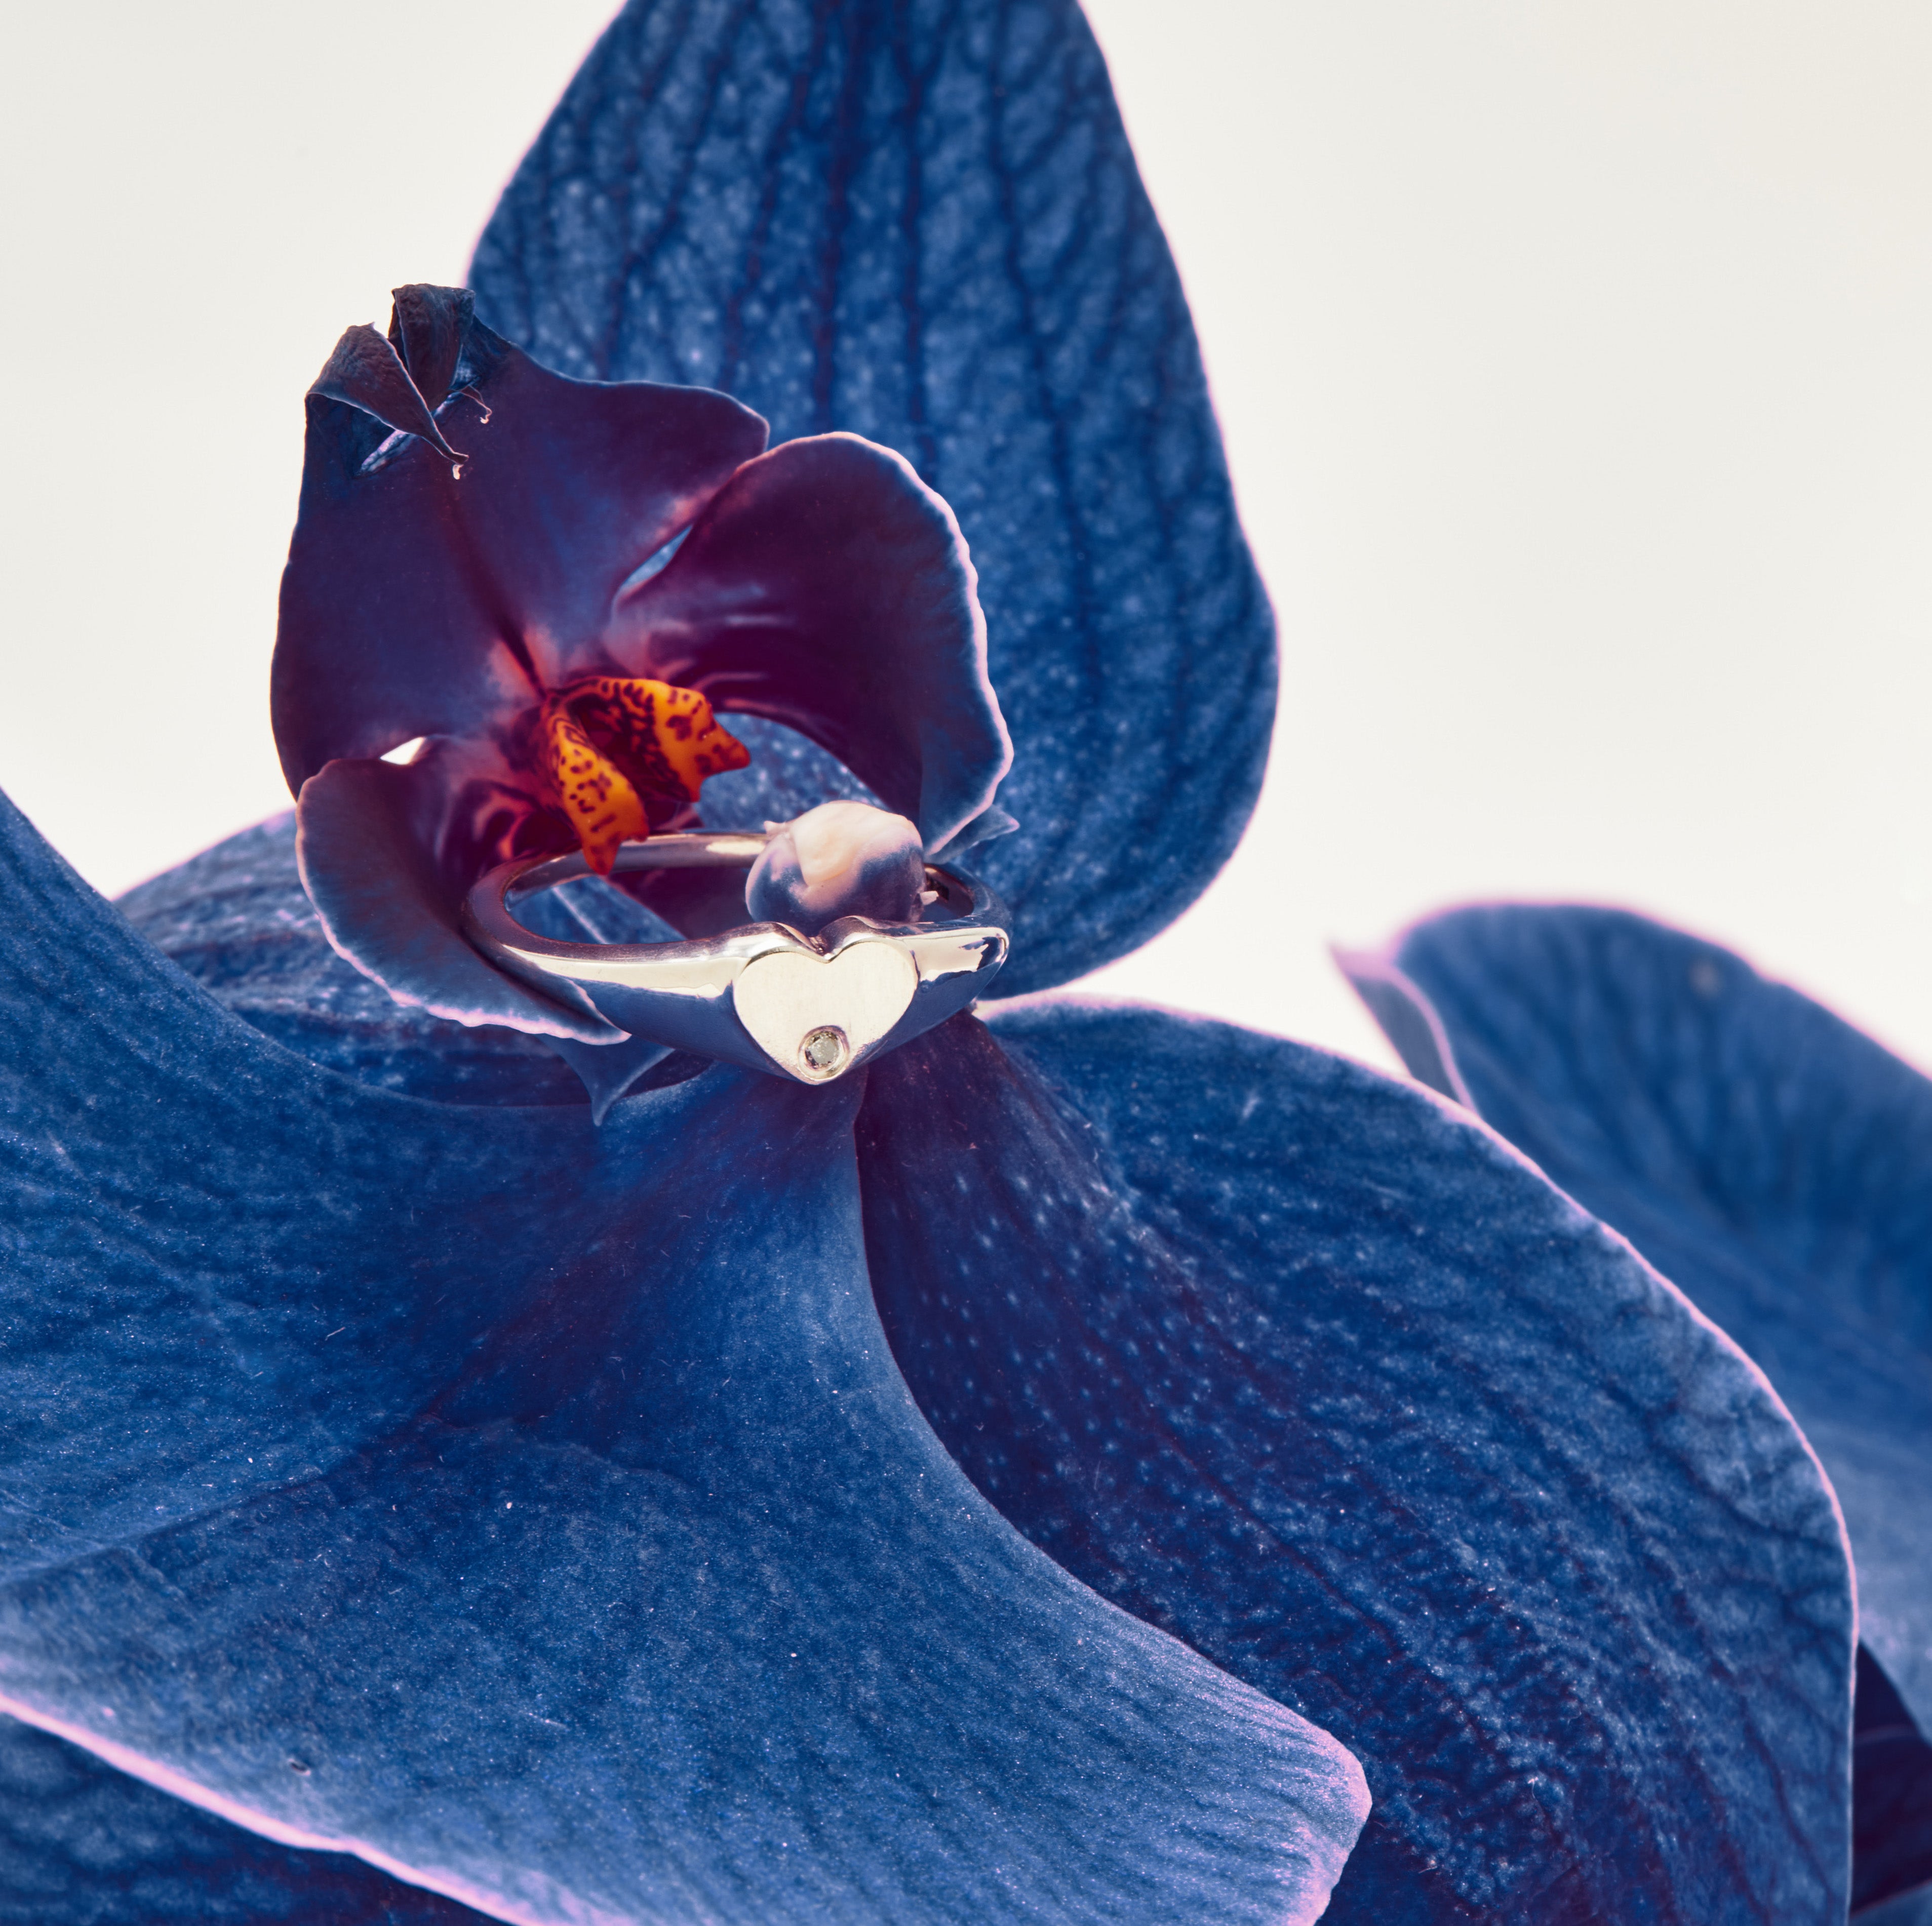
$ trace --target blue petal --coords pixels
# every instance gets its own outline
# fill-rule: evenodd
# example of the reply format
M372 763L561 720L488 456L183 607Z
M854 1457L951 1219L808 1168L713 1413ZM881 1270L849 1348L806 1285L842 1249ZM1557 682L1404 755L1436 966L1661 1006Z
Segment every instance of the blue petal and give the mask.
M1084 1589L1003 1525L946 1457L893 1370L866 1285L848 1087L813 1090L722 1069L623 1104L600 1134L580 1112L422 1104L312 1068L223 1012L59 865L13 810L0 804L0 1139L7 1248L0 1399L10 1433L10 1499L0 1511L0 1676L8 1709L296 1847L351 1850L418 1883L524 1920L844 1918L856 1921L1312 1919L1362 1817L1359 1772L1334 1742Z
M370 385L360 405L344 400L341 378L311 392L300 508L283 586L271 688L275 736L292 792L334 758L376 756L417 736L482 734L536 699L535 681L550 686L610 667L602 642L617 592L639 565L685 526L740 465L764 448L764 423L727 397L692 388L589 386L551 373L478 325L470 325L457 376L466 386L437 418L469 451L458 481L448 458L416 436L379 453L388 420L383 395ZM351 330L384 350L403 391L416 391L380 336Z
M1927 1496L1932 1429L1932 1085L1840 1020L1718 947L1624 912L1585 908L1498 906L1456 912L1416 925L1382 956L1345 957L1343 964L1417 1076L1455 1092L1674 1279L1762 1365L1818 1451L1843 1505L1858 1568L1861 1634L1924 1722L1932 1718L1932 1505ZM1932 1781L1911 1747L1892 1744L1871 1754L1858 1772L1857 1886L1865 1897L1932 1837Z
M1136 946L1191 902L1228 855L1253 804L1268 744L1276 682L1271 616L1240 532L1192 331L1174 267L1136 172L1099 52L1072 0L918 0L896 8L770 0L755 10L633 2L599 43L504 196L471 268L483 312L548 362L578 375L706 382L741 395L770 418L776 439L848 429L899 451L956 512L978 568L992 675L1018 753L1000 799L1023 826L977 864L1017 912L1017 939L1003 992L1060 982Z
M1932 1718L1932 1085L1839 1019L1716 946L1623 912L1580 908L1501 906L1460 911L1424 921L1400 939L1388 963L1435 1016L1475 1109L1594 1212L1624 1233L1761 1364L1817 1450L1842 1501L1858 1569L1862 1633L1924 1724Z
M749 712L798 729L832 752L893 810L916 820L931 852L987 808L1011 758L1006 732L986 673L985 634L970 562L950 511L899 457L854 436L834 434L793 442L745 466L707 506L673 562L620 603L611 646L643 673L704 691L718 709Z
M710 826L753 828L770 822L787 822L827 799L856 800L878 804L879 798L828 751L792 729L761 718L734 716L728 726L752 753L749 767L710 777L704 787L703 816Z
M135 927L235 1014L313 1062L380 1087L444 1102L580 1104L588 1088L597 1120L610 1103L656 1069L652 1081L677 1082L691 1072L690 1062L640 1039L600 1046L536 1036L500 1026L464 1026L401 1003L331 947L298 873L292 812L238 834L124 895L118 905ZM592 876L537 897L523 912L532 927L568 941L644 942L676 940L679 933L627 894Z
M111 1769L83 1750L11 1719L0 1718L0 1926L481 1926L484 1916L424 1889L405 1885L349 1856L298 1851L238 1828Z
M1444 1926L1444 1922L1828 1922L1845 1908L1852 1597L1840 1523L1814 1458L1755 1370L1675 1292L1492 1135L1446 1104L1341 1059L1249 1033L1145 1011L1042 1005L1001 1016L992 1036L960 1021L874 1065L860 1125L868 1255L886 1328L922 1409L981 1490L1068 1570L1341 1736L1363 1760L1376 1806L1327 1918L1356 1926Z

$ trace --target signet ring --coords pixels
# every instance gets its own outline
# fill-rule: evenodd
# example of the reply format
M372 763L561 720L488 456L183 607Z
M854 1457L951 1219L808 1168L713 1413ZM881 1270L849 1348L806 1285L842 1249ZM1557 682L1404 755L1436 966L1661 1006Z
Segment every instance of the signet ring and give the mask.
M857 915L839 918L812 937L782 922L751 923L695 940L647 944L574 942L552 939L524 927L515 911L536 893L592 873L582 853L510 861L489 870L470 890L462 912L465 936L490 962L542 993L589 1004L612 1024L631 1035L809 1084L825 1084L949 1018L986 993L1006 960L1010 942L1006 913L996 895L974 878L928 864L926 897L916 921L886 924ZM749 870L766 848L766 835L731 831L661 834L618 849L614 872L709 868Z

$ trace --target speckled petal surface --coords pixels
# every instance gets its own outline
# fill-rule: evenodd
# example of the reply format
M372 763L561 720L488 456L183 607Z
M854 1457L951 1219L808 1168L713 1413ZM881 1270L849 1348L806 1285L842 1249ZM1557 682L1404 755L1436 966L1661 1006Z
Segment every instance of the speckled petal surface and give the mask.
M1454 912L1417 924L1383 953L1344 962L1415 1075L1454 1090L1676 1281L1763 1367L1818 1451L1844 1506L1857 1568L1862 1635L1924 1727L1932 1727L1932 1084L1838 1018L1719 947L1624 912L1575 906L1492 906ZM1916 1731L1859 1748L1856 1880L1862 1898L1932 1873L1932 1750Z
M1016 911L1018 938L1003 992L1060 982L1136 946L1190 902L1228 855L1253 804L1269 740L1276 682L1272 619L1238 526L1193 332L1173 265L1137 175L1097 47L1072 0L868 0L832 8L800 0L636 0L601 40L506 191L470 270L482 315L553 366L584 377L704 382L739 395L770 419L774 441L847 430L897 450L952 506L970 547L988 628L991 672L1017 751L1000 801L1022 825L978 864Z
M298 1851L235 1826L109 1767L88 1752L31 1727L0 1716L0 1926L482 1926L485 1916L439 1895L402 1883L349 1856Z
M1362 1817L1359 1772L1335 1742L1080 1586L1003 1524L938 1447L892 1365L867 1289L848 1087L813 1091L720 1070L621 1104L601 1133L582 1112L425 1103L316 1068L225 1012L72 876L10 808L0 809L0 1014L16 1045L0 1063L6 1502L0 1514L0 1706L286 1845L351 1852L464 1902L520 1921L1312 1919Z
M1622 1245L1462 1112L1342 1059L1249 1033L1148 1011L1040 1005L1000 1016L990 1035L963 1019L875 1065L860 1126L868 1247L885 1325L922 1409L980 1490L1068 1570L1345 1738L1364 1761L1376 1806L1326 1918L1351 1926L1443 1926L1448 1922L1835 1922L1846 1907L1852 1601L1840 1522L1814 1459L1753 1366Z
M1432 1011L1478 1112L1597 1214L1621 1230L1762 1364L1816 1448L1843 1503L1858 1572L1862 1632L1923 1725L1932 1725L1932 1084L1830 1013L1720 948L1624 912L1584 908L1497 906L1459 911L1419 924L1397 941L1390 959Z

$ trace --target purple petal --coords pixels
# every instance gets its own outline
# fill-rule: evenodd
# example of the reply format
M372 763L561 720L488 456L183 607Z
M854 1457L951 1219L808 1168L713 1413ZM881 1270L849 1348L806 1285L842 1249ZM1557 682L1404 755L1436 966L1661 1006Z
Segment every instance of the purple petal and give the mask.
M541 1035L613 1043L621 1035L572 985L558 986L576 1000L569 1006L538 993L490 966L464 937L459 917L464 891L434 857L449 799L450 780L434 756L409 765L346 759L329 762L303 785L297 808L298 849L303 883L333 946L399 1002L465 1025L497 1024Z
M292 791L334 758L376 756L417 736L484 735L535 699L537 687L613 666L604 639L619 589L765 442L764 421L726 397L704 389L579 382L552 374L474 322L452 377L483 400L451 401L442 420L470 451L458 481L417 420L400 421L411 438L382 450L374 391L344 382L350 402L311 392L300 512L284 583L272 689L276 738ZM365 329L409 392L415 391L387 342Z
M847 434L788 442L742 469L710 503L669 565L626 598L619 613L622 652L635 671L704 691L717 708L756 714L798 729L838 757L890 809L913 818L932 852L988 806L1012 756L986 667L986 635L973 568L951 511L898 455Z
M1862 1908L1916 1892L1922 1907L1932 1911L1932 1750L1882 1667L1862 1644L1858 1655L1853 1757L1853 1916Z
M344 403L364 412L396 433L423 436L448 461L464 459L445 442L425 400L399 358L395 347L372 328L362 325L346 330L308 391L310 396Z
M433 409L440 407L448 397L473 319L474 297L470 290L416 283L394 289L390 339L400 355L413 384Z
M860 1126L868 1257L885 1326L922 1408L974 1482L1035 1541L1095 1588L1343 1737L1363 1759L1376 1806L1325 1919L1337 1926L1828 1922L1844 1910L1853 1598L1839 1519L1814 1457L1752 1366L1623 1245L1463 1113L1343 1059L1234 1029L1147 1012L1044 1005L934 1032L874 1065Z

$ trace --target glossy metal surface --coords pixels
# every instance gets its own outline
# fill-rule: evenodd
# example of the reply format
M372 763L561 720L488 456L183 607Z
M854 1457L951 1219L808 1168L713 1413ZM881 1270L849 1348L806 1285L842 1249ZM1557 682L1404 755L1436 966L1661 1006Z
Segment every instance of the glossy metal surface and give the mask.
M501 864L476 884L464 908L464 934L491 962L541 990L568 981L587 995L610 1021L632 1034L808 1083L825 1083L950 1017L986 992L1009 951L1005 914L997 898L976 880L928 866L927 888L938 894L919 922L885 925L858 915L839 919L812 939L782 923L751 924L710 939L655 945L573 943L542 937L516 920L515 905L537 891L590 873L581 854ZM659 836L622 848L615 862L618 872L675 867L750 868L765 847L764 835L716 831Z

